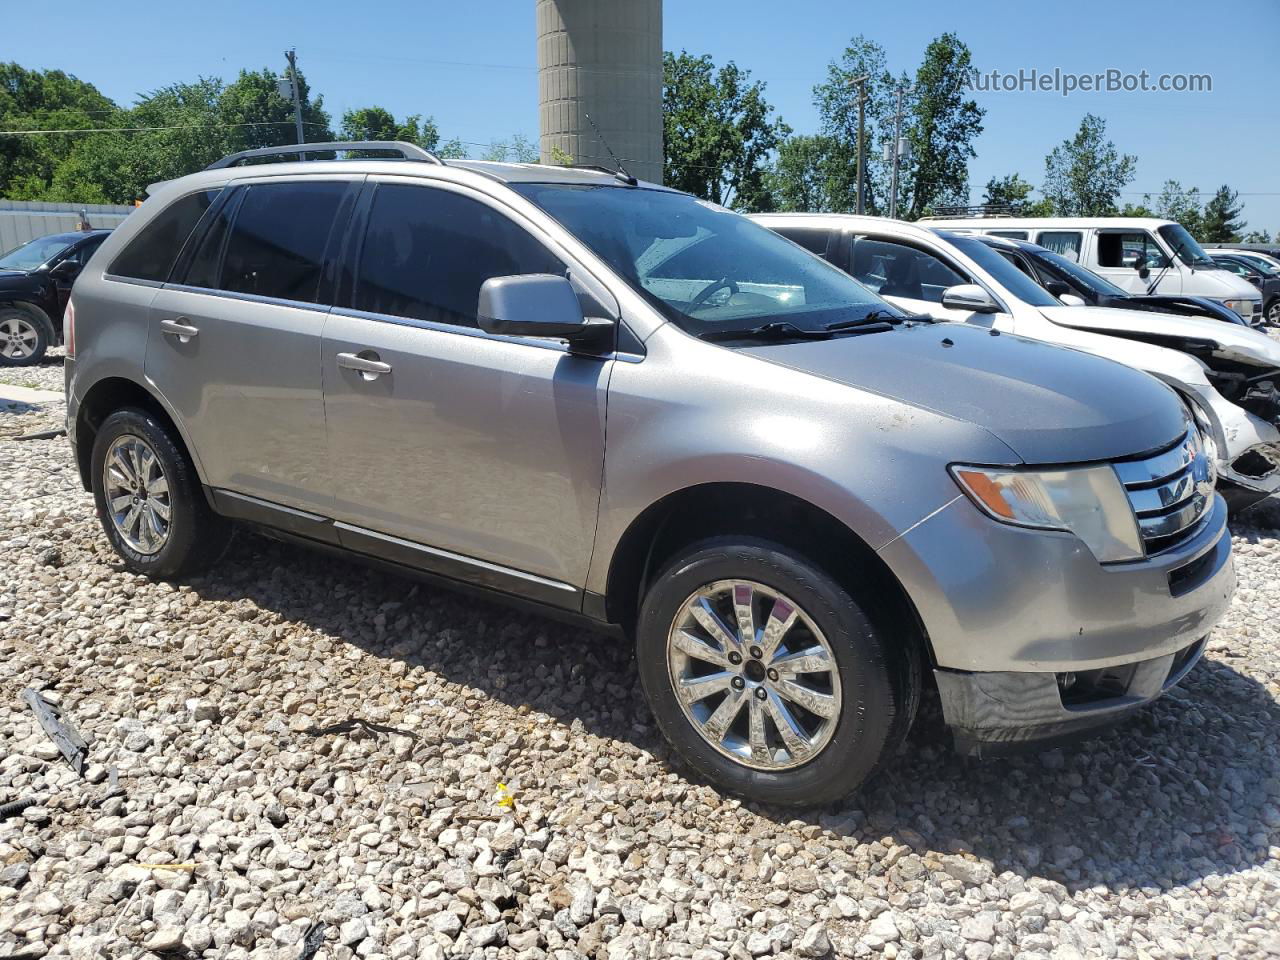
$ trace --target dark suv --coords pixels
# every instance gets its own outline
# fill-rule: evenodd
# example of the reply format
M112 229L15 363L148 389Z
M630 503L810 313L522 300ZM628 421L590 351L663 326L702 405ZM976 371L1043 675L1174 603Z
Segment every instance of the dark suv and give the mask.
M100 229L49 235L32 240L0 256L0 365L26 366L39 363L48 348L61 341L63 314L74 280L111 231Z

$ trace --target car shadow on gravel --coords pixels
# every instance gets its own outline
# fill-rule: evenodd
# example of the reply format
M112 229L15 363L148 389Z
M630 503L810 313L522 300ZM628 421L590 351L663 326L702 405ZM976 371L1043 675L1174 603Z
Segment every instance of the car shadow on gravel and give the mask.
M895 871L939 855L970 851L991 861L995 870L1054 879L1072 888L1165 889L1236 872L1267 860L1269 844L1280 843L1280 709L1262 684L1215 658L1200 663L1178 688L1115 729L1069 748L1001 760L977 761L958 757L951 750L932 699L900 752L868 787L834 807L804 811L751 808L790 836L796 817L857 841L904 844L920 855L888 866L873 860L873 872ZM677 762L660 737L642 695L629 644L517 609L242 532L214 574L191 582L205 600L252 603L389 661L403 660L516 709L532 709L661 758L694 783L699 778Z

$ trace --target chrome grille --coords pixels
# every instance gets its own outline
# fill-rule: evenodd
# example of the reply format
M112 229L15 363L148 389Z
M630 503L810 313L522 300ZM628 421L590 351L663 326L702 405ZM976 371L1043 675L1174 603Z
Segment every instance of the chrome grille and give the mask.
M1215 467L1205 452L1198 428L1191 426L1184 436L1164 450L1142 459L1116 462L1114 467L1125 489L1139 526L1148 556L1170 549L1194 535L1199 524L1212 507L1214 500Z

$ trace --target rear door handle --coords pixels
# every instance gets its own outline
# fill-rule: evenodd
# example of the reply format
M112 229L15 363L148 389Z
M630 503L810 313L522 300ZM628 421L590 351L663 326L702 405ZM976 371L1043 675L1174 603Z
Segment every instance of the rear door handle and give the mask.
M339 367L358 371L364 375L366 379L373 379L380 375L391 373L392 369L391 365L385 362L352 353L337 353L336 358Z
M199 334L199 329L186 322L187 318L181 317L177 319L165 319L160 321L159 325L162 332L168 335L179 337L180 342L188 342Z

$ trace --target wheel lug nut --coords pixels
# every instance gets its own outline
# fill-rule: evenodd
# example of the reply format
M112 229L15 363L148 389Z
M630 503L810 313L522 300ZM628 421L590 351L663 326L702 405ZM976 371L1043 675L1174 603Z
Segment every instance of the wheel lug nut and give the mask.
M750 648L750 656L754 659L761 659L763 656L763 651L758 646L754 646Z
M767 698L768 694L766 689L762 687L757 687L755 692L755 696L759 699L763 700Z
M728 658L729 662L734 665L738 665L742 663L742 656L735 651L729 653Z
M769 669L767 672L768 680L776 682L779 678L778 672L774 669Z
M742 689L745 685L745 681L740 677L734 677L731 682L732 686L736 689Z

